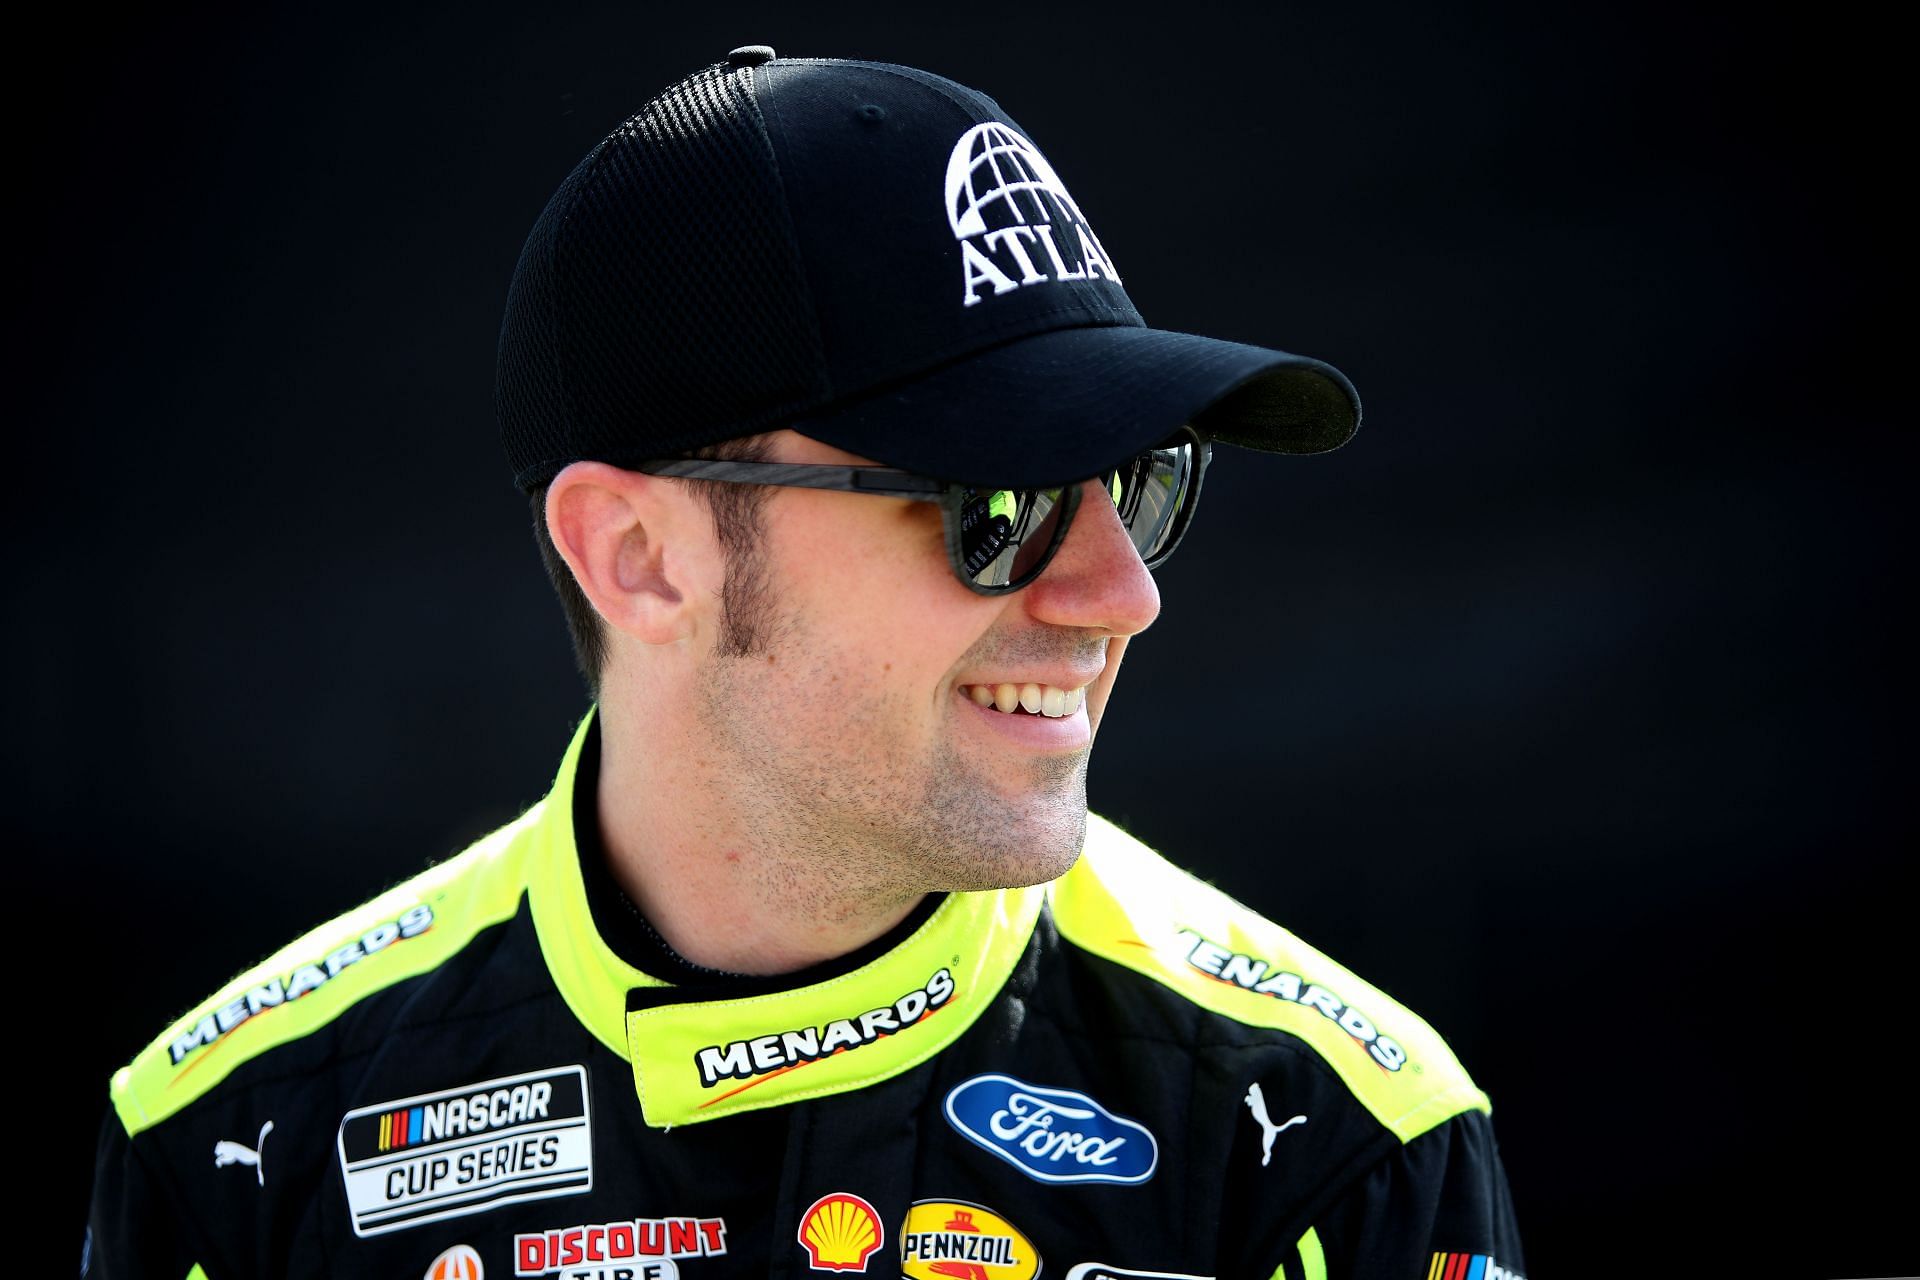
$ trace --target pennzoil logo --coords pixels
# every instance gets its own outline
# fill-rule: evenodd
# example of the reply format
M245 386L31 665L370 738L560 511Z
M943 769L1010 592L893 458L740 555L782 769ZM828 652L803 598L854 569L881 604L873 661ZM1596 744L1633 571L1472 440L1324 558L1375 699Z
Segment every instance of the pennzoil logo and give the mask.
M671 1217L632 1219L518 1234L514 1236L515 1277L534 1277L563 1271L569 1280L671 1280L679 1274L676 1259L726 1255L726 1225L723 1218Z
M366 1237L520 1202L591 1191L593 1156L585 1067L571 1065L358 1108L344 1115L336 1139L354 1234Z
M1398 1072L1408 1061L1406 1050L1390 1037L1382 1035L1366 1015L1341 1001L1334 993L1293 973L1271 968L1266 960L1217 945L1191 930L1181 930L1177 936L1186 948L1184 958L1190 966L1209 977L1261 995L1314 1008L1354 1038L1382 1069Z
M950 1000L956 987L950 971L943 968L932 974L924 987L907 992L890 1005L860 1013L856 1017L832 1020L823 1026L796 1029L699 1049L694 1057L703 1087L710 1088L727 1079L748 1079L791 1069L846 1050L860 1048L912 1027Z
M1041 1268L1041 1259L1029 1240L1005 1218L985 1206L959 1201L917 1201L910 1209L900 1235L900 1251L903 1274L911 1280L1034 1280Z
M884 1244L884 1231L877 1212L871 1204L859 1196L848 1192L834 1192L820 1198L803 1214L797 1236L798 1243L806 1249L811 1269L841 1272L866 1272L869 1257Z
M252 1017L291 1002L326 984L348 967L400 941L417 937L431 927L434 917L429 905L419 904L392 920L381 924L323 958L299 966L289 975L255 986L222 1007L210 1012L169 1044L170 1062L176 1067L201 1048L210 1046Z

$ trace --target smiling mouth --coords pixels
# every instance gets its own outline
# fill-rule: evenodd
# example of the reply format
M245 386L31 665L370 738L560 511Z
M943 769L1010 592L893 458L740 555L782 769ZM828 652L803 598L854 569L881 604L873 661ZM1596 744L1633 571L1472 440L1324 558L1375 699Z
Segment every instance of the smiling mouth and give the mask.
M1034 683L1019 684L1002 683L993 685L972 685L963 687L962 692L979 706L1009 714L1028 714L1051 718L1064 718L1080 710L1085 700L1086 686L1066 690L1053 686Z

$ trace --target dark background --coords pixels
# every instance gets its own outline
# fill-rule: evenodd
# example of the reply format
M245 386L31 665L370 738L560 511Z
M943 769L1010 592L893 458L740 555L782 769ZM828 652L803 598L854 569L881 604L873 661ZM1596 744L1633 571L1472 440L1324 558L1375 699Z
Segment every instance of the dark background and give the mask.
M45 1113L72 1121L43 1151L57 1231L75 1247L107 1075L195 999L280 943L511 817L542 793L585 701L494 432L491 368L503 297L522 240L554 186L590 146L655 90L738 44L910 62L986 89L1027 126L1088 211L1149 322L1323 356L1361 387L1367 425L1344 451L1308 461L1223 452L1193 534L1162 576L1163 620L1134 647L1093 767L1093 803L1425 1013L1490 1092L1537 1280L1639 1269L1842 1276L1916 1269L1910 1229L1910 909L1891 881L1913 823L1895 803L1894 573L1911 449L1893 434L1889 166L1891 90L1876 38L1832 10L1794 23L1680 7L1180 5L1131 16L1102 7L869 7L565 5L80 16L13 51L12 474L6 824L35 1008L15 1037L61 1063Z

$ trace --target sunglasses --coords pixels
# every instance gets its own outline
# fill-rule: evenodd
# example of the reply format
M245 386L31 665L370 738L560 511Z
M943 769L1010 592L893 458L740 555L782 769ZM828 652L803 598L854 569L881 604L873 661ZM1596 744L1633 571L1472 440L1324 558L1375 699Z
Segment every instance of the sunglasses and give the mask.
M934 503L941 509L949 562L959 582L978 594L998 595L1018 590L1037 579L1062 544L1082 499L1082 486L989 489L954 483L890 467L662 459L638 463L629 469L649 474L701 480L862 493ZM1189 526L1211 453L1210 444L1188 427L1171 440L1097 476L1147 568L1154 569L1169 558Z

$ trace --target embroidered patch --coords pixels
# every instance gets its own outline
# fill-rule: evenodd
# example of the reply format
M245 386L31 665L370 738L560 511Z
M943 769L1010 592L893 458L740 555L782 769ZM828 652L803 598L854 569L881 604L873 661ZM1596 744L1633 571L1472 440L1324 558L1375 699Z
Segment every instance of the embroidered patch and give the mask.
M342 1118L337 1144L355 1234L365 1237L525 1201L582 1193L592 1189L592 1148L585 1068L574 1065L472 1084L355 1109Z
M1151 1178L1157 1166L1157 1141L1143 1124L1114 1114L1082 1092L1031 1085L1003 1074L974 1076L948 1093L944 1110L950 1124L965 1137L1039 1181L1054 1183L1086 1182L1141 1183Z

